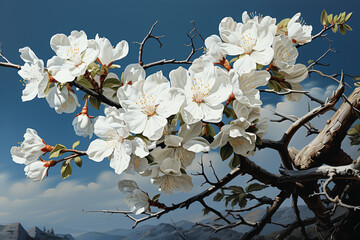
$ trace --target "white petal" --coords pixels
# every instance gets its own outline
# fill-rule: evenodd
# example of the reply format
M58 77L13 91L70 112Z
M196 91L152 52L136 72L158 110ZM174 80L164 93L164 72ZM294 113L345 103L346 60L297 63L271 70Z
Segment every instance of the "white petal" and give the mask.
M99 162L103 160L104 158L109 156L113 153L114 149L114 145L110 142L105 141L100 139L95 139L97 140L92 141L89 146L86 152L89 158L90 159L94 161Z

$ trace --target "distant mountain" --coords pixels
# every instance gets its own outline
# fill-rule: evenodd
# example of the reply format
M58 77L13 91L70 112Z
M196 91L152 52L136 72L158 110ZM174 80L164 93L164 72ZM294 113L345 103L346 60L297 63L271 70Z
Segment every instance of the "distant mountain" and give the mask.
M176 240L181 239L194 240L232 240L239 239L247 232L252 229L251 227L242 225L225 231L221 231L216 233L211 229L206 227L196 226L194 222L184 221L180 221L173 224L161 223L155 226L153 225L143 225L131 230L132 229L114 229L103 233L99 232L89 232L75 237L75 240L159 240ZM279 209L272 219L273 222L284 224L292 223L296 219L292 207L286 207ZM269 224L262 230L261 235L253 239L272 240L278 233L276 232L284 229L280 226L272 224ZM246 220L251 221L255 221L261 218L267 209L260 208L251 212L246 215L243 215ZM308 218L313 216L313 213L305 206L299 206L302 219ZM217 216L211 215L209 217L199 222L202 223L213 223ZM294 239L301 239L301 233L297 232L294 232ZM223 220L217 220L216 224L224 224ZM311 232L311 227L309 229Z
M248 226L240 226L215 233L212 229L195 225L195 222L185 221L180 221L172 224L162 223L155 225L141 225L134 229L115 229L105 232L88 232L74 237L69 234L56 234L52 231L43 231L37 227L33 227L27 231L22 227L20 223L14 223L7 225L0 225L0 240L159 240L176 240L180 239L193 240L235 240L239 239L252 228ZM292 207L285 207L278 210L272 219L273 223L288 224L296 220ZM280 226L272 224L268 224L261 233L261 235L254 238L260 240L267 240L274 239L283 228ZM242 216L248 221L254 222L261 218L267 210L260 208ZM313 216L312 212L305 206L299 206L302 219L309 218ZM209 214L209 217L199 222L206 224L207 223L213 224L217 216ZM301 239L303 234L298 230L291 234L291 239ZM308 231L310 235L314 233L312 226L308 226ZM215 224L224 224L223 220L217 220Z
M54 234L45 232L36 227L31 228L27 231L24 229L20 223L13 223L3 226L5 225L0 225L0 240L74 240L74 238L69 234L67 234L63 236L58 236Z

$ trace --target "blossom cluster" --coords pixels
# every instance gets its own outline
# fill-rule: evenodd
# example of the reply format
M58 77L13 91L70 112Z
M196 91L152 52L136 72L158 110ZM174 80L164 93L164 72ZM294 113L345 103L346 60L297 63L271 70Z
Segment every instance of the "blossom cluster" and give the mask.
M123 40L113 47L108 39L96 35L95 39L88 39L84 31L73 31L70 35L56 34L50 39L50 45L56 55L47 61L47 69L28 46L20 49L21 57L25 62L19 73L26 83L21 100L27 101L37 97L46 99L50 106L58 113L72 113L80 106L77 96L73 89L73 80L115 102L121 104L121 109L104 104L104 116L99 116L92 120L88 113L87 104L72 122L77 135L92 138L93 134L98 137L90 143L86 152L90 160L98 162L108 158L111 167L118 174L125 172L150 178L162 193L171 194L177 189L187 193L193 188L192 180L187 171L199 153L204 153L230 144L234 153L244 156L253 155L268 126L267 120L260 117L262 103L258 88L267 85L278 91L291 89L302 90L300 83L308 76L306 65L295 63L298 56L296 45L311 42L311 26L299 24L299 13L276 24L276 18L256 16L252 18L245 11L239 23L227 16L219 23L219 35L208 36L205 41L206 53L194 60L189 68L179 67L171 71L168 78L160 71L147 76L142 66L138 64L130 64L124 70L120 79L113 73L108 71L118 66L112 62L125 58L129 50L128 43ZM14 162L26 164L28 177L41 181L48 169L35 170L44 144L38 139L35 131L28 128L24 143L20 146L11 149ZM148 196L132 182L126 182L135 186L131 190L121 184L120 189L129 195L129 202L133 211L138 214L148 209ZM292 93L286 96L290 101L300 101L301 94ZM219 126L218 131L212 133L214 126ZM34 141L28 140L31 133ZM233 55L231 62L226 58Z

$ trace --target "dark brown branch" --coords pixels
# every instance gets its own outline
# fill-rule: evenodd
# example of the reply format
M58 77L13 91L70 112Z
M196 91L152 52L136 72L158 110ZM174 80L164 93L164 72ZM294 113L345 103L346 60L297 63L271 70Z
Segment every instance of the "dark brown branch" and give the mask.
M152 32L154 28L158 22L158 19L152 26L149 31L147 35L145 37L141 43L137 42L136 43L140 45L139 50L139 59L138 61L141 66L143 66L143 62L142 58L143 54L143 48L146 42L149 38L153 38L157 40L161 48L162 44L161 41L159 39L163 37L165 37L165 35L159 36L154 36L153 37Z
M231 222L223 216L220 212L213 208L207 205L203 199L200 199L199 202L207 209L215 214L221 219L225 221L226 223L230 224Z
M304 238L307 240L309 239L306 233L305 226L300 216L300 212L297 204L298 202L298 196L296 192L294 192L292 196L293 196L293 199L292 206L294 210L294 212L296 216L297 220L300 224L302 233Z
M270 223L272 217L279 208L286 198L287 199L290 195L291 194L287 191L281 191L279 195L275 197L275 199L271 207L267 209L266 213L260 220L257 224L257 226L252 229L252 230L248 232L243 236L242 240L249 240L260 233L267 223Z

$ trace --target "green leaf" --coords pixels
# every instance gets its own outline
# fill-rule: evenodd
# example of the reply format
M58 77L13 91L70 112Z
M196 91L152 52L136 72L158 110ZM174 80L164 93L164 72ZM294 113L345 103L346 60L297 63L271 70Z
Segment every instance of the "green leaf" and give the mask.
M351 31L352 31L352 29L349 25L345 24L342 26L344 26L346 30Z
M257 64L256 63L256 68L257 70L261 70L263 67L263 65Z
M233 151L233 149L229 142L228 141L225 145L220 148L220 154L221 158L223 161L227 159L232 155Z
M66 148L64 145L58 144L54 147L54 148L49 154L49 158L51 158L58 157L62 155L62 151L67 149Z
M328 23L332 24L332 22L333 14L331 14L327 16Z
M232 200L231 207L233 207L237 204L239 199L237 198L235 198Z
M87 68L89 71L96 71L100 69L99 65L94 62L93 62L89 64Z
M108 78L104 81L103 86L103 87L108 88L116 87L120 87L121 85L120 81L116 78Z
M213 201L219 202L220 201L221 201L224 196L221 192L219 192L214 196Z
M345 22L347 22L351 17L353 13L351 12L347 14L345 18Z
M284 85L286 87L284 88L291 89L292 89L292 87L290 83L285 81L283 83L282 81L280 85Z
M327 16L328 17L326 10L324 9L321 14L320 21L323 26L325 26L329 23L328 22Z
M158 194L156 194L152 199L152 201L155 201L159 199L161 195L160 193Z
M91 89L93 88L91 84L88 80L89 79L84 78L82 74L81 76L77 77L77 82L83 86L87 88Z
M269 80L268 82L268 86L271 90L272 89L277 92L280 92L282 89L281 85L276 81L274 80Z
M335 24L332 28L332 30L335 34L338 30L338 25L336 22Z
M76 164L78 167L82 167L82 159L79 157L77 157L74 159Z
M97 99L91 96L90 95L89 101L92 106L96 109L99 110L100 108L101 102Z
M242 187L238 186L233 185L235 186L229 186L228 188L234 192L235 194L239 194L244 193L244 189Z
M239 155L238 154L234 154L234 156L229 163L229 167L232 169L233 169L239 166L241 162L241 159Z
M73 143L72 148L73 149L75 149L80 143L80 141L76 141L78 142Z
M354 127L350 129L347 134L352 136L359 135L360 135L360 124L356 124L352 126Z
M245 190L247 192L259 191L268 187L267 185L263 185L258 183L251 183L253 184L248 185Z
M215 131L212 125L211 124L207 124L208 130L208 134L212 137L216 136L215 135Z
M240 193L242 194L239 194L238 198L239 206L240 208L244 208L245 207L247 203L247 199L245 198L246 194L244 193Z
M68 177L72 174L72 170L71 166L70 161L66 161L64 162L63 163L61 169L61 173L62 179L66 179Z
M206 215L210 212L210 209L206 208L202 208L204 209L202 210L203 212L204 217Z
M90 94L85 94L82 98L83 101L87 99L89 95Z
M346 31L344 25L342 25L344 24L340 25L339 29L341 34L344 35L345 35Z

